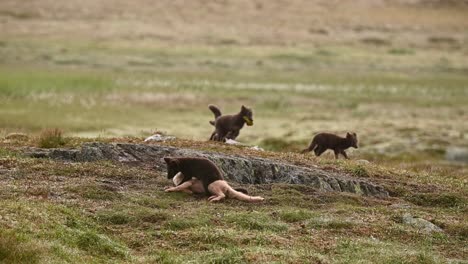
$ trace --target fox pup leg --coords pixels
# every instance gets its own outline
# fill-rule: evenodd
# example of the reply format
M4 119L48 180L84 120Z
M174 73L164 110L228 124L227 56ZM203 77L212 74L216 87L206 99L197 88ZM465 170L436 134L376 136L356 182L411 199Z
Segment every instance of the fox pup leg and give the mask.
M165 188L165 192L183 192L191 194L193 192L190 189L190 188L192 185L192 181L187 181L175 187L167 187Z
M212 133L209 140L214 140L214 139L216 135L216 131Z
M221 180L219 180L210 184L208 187L209 192L213 195L208 198L208 201L211 202L219 201L225 198L226 196L226 182Z
M341 150L340 153L346 158L344 159L349 159L349 158L344 150Z
M217 135L215 139L215 141L221 141L221 142L225 141L226 137L227 133L228 134L227 132L218 130L217 132L216 130L216 135Z
M340 158L337 156L340 154L340 150L336 149L334 151L335 159L336 159Z
M226 196L222 193L219 195L214 195L208 198L209 203L210 202L214 202L219 201L225 198Z
M229 132L228 132L226 136L227 139L230 139L235 140L239 134L240 132L240 130L233 130Z
M208 199L209 202L214 202L219 201L225 198L226 196L221 190L217 190L214 194L215 195L210 196Z
M316 156L320 156L322 154L326 151L326 148L319 146L318 147L314 149L315 154Z

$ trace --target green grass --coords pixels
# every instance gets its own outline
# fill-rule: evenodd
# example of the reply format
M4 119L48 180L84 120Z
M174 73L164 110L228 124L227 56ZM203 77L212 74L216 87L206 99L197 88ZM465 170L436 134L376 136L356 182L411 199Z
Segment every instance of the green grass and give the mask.
M251 213L241 213L231 214L227 216L227 222L234 223L240 227L244 229L251 230L265 231L278 232L287 230L287 225L276 221L272 219L268 216L263 213L255 212Z
M279 213L279 216L282 221L288 222L290 223L303 221L309 219L313 217L314 215L312 211L304 210L292 210L286 211L286 210Z
M39 246L28 241L28 239L20 236L13 232L4 230L0 230L0 262L5 263L39 263L41 251L41 249Z
M407 180L406 174L364 164L369 174L368 179L372 181L391 177L393 183L404 189L404 193L413 193L410 198L404 195L383 200L351 194L321 193L308 186L281 184L249 186L249 192L266 198L265 203L252 205L229 199L220 203L208 203L205 198L181 194L168 194L163 191L163 187L170 184L164 174L145 167L133 167L105 162L71 163L49 160L31 159L16 155L0 157L0 165L15 177L1 175L0 230L0 256L12 263L25 263L21 259L30 258L37 263L86 262L111 263L184 263L191 261L198 263L300 263L305 259L328 263L382 262L387 263L436 263L465 258L467 253L462 246L466 241L466 208L464 192L450 192L444 183L430 196L424 192L427 185L419 180L426 174ZM407 226L395 219L409 211L417 217L429 219L445 231L440 235L428 235L411 226ZM353 161L325 161L318 166L333 166L337 170L347 170ZM47 186L47 196L36 193L42 189L29 185L34 180L37 186ZM411 197L424 197L425 202L412 201ZM394 207L393 204L408 204L412 207ZM299 157L289 155L292 162ZM314 164L313 158L305 163ZM279 156L280 152L268 154ZM240 148L234 151L245 151Z
M38 38L8 35L0 43L0 262L11 263L189 263L305 263L426 263L463 262L468 256L466 249L467 225L466 165L449 163L444 160L445 149L451 145L466 147L468 86L466 50L401 45L385 37L359 37L355 44L242 45L235 39L223 38L218 45L166 45L157 41L129 41L118 38L98 41L86 38ZM185 194L163 192L163 187L170 184L165 177L153 169L125 166L108 162L66 163L50 160L34 160L22 156L17 149L26 146L57 147L79 147L82 142L101 141L140 142L154 131L163 131L180 139L162 144L241 155L273 158L304 166L316 166L384 185L394 197L384 200L350 194L321 193L308 186L280 184L249 186L249 191L266 197L265 203L253 206L230 200L216 204ZM224 114L236 113L242 104L253 107L255 126L243 128L238 140L273 152L252 152L244 148L205 142L214 128L207 123L214 118L206 106L212 103L219 105ZM296 153L308 145L314 134L326 131L344 136L349 130L358 133L360 148L347 151L351 161L335 161L330 150L318 159L311 153L301 155ZM427 235L394 219L408 211L438 225L445 231L440 235ZM8 12L3 15L16 19L30 19L29 12ZM28 133L29 139L2 139L11 132ZM40 136L41 130L59 128L64 135ZM431 42L445 42L449 40L433 38ZM371 163L355 162L364 158Z

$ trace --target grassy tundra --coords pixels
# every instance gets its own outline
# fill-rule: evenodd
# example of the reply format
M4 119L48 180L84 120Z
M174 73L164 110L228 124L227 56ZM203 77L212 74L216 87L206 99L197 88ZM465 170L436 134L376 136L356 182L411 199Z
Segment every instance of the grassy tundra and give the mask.
M25 142L3 140L0 147L0 262L126 262L165 263L208 262L217 263L268 262L291 263L350 263L361 262L416 263L462 262L467 259L467 166L445 161L445 150L451 146L468 147L468 19L468 9L463 2L413 1L381 4L370 1L343 3L297 0L286 4L281 1L156 1L115 1L111 7L103 1L5 1L0 2L0 137L12 132L25 132L33 138ZM44 128L60 128L73 139L63 142L70 145L93 138L123 137L137 142L157 129L182 139L170 144L248 155L244 149L204 143L214 128L207 123L213 116L206 106L211 103L219 105L223 113L235 113L244 104L253 107L255 126L242 129L238 140L274 151L259 155L346 172L378 182L390 189L395 197L384 201L350 195L318 193L306 187L279 185L248 187L269 200L263 205L254 207L233 201L209 206L202 200L184 195L163 193L164 176L147 168L134 168L108 163L73 164L24 158L15 150L18 146L37 145L37 137ZM369 159L373 164L364 165L351 161L333 161L331 153L320 159L282 152L294 152L306 147L315 133L325 131L344 135L347 130L357 132L360 142L359 150L348 153L352 159ZM400 218L406 212L429 220L445 229L444 233L429 235L401 223Z

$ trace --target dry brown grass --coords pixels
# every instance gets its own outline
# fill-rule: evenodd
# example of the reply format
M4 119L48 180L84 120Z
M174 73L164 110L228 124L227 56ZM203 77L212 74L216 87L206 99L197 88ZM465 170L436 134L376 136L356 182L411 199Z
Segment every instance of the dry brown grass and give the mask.
M37 141L38 143L38 147L45 148L58 148L64 146L67 142L68 140L63 136L63 132L61 129L55 128L53 129L46 129L42 131Z
M41 0L37 1L23 1L8 0L0 2L0 17L4 18L0 28L3 35L49 38L82 38L115 39L176 43L197 43L231 45L241 44L294 45L298 43L342 43L357 42L362 38L378 38L396 43L425 45L427 39L436 34L449 34L460 40L464 38L464 29L468 27L467 13L468 9L466 2L452 2L444 5L441 0L438 5L431 1L331 1L321 0L317 1L297 0L284 2L267 0L245 1L173 1L169 0L159 1L140 0L131 2L123 0L109 2L104 0L64 1Z

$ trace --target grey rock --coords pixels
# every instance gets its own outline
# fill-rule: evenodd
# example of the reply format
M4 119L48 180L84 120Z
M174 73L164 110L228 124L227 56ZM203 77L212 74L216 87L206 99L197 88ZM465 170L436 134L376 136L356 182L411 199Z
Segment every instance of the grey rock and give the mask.
M233 182L249 184L258 184L281 183L310 185L322 191L332 191L353 193L384 198L389 196L388 192L382 187L371 183L366 179L357 179L346 175L330 172L314 167L303 167L268 159L225 154L164 146L141 144L117 143L95 143L84 143L80 149L28 149L25 154L38 158L49 158L79 162L109 160L126 163L150 164L165 171L166 165L162 157L171 156L189 156L204 157L214 162L224 173L226 179Z
M357 162L355 163L364 164L370 164L370 161L364 159L360 159L355 161Z
M176 138L173 136L168 136L162 135L157 133L145 139L144 142L148 142L152 141L156 142L165 141L173 140Z
M460 147L450 147L448 148L447 148L445 156L446 158L446 160L458 162L468 163L468 148Z
M405 213L402 217L402 223L405 224L412 226L416 228L425 233L440 232L444 232L441 228L426 220L421 218L417 218L408 213Z

